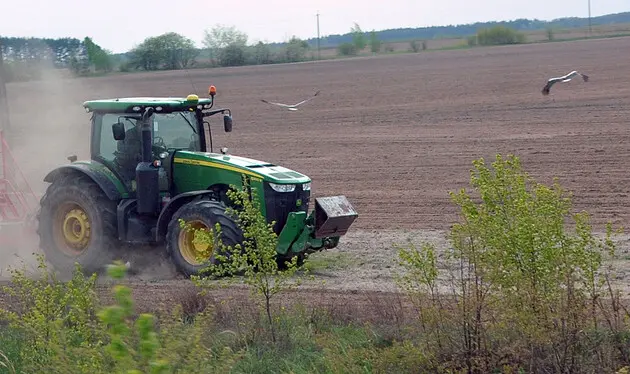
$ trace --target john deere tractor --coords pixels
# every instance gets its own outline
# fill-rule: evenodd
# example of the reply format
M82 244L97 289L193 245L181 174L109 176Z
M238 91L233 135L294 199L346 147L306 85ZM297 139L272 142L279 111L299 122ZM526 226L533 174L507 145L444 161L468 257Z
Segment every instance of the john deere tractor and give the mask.
M241 187L246 184L255 191L263 214L270 223L275 222L274 230L278 236L277 252L279 261L329 248L334 248L358 215L345 196L316 198L310 214L311 179L303 174L271 163L230 155L225 147L214 153L209 118L218 114L222 115L224 132L232 132L232 116L229 108L213 108L217 88L210 86L209 97L201 98L193 94L183 98L127 98L87 101L82 105L91 116L91 160L77 161L77 157L69 157L70 163L53 170L43 179L50 184L41 200L38 218L40 243L48 261L56 268L63 271L72 270L76 261L88 272L97 271L113 260L117 249L126 244L150 244L164 246L178 270L188 276L198 274L214 257L214 249L201 246L193 240L193 233L180 227L180 218L196 229L211 229L218 223L221 227L223 244L232 246L244 240L242 231L225 208L231 203L226 194L231 186ZM198 260L201 253L210 254L202 261Z

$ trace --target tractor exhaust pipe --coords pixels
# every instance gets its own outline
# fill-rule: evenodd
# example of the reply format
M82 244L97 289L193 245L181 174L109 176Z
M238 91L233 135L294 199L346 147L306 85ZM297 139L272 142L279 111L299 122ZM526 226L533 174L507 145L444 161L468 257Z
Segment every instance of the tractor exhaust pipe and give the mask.
M147 108L142 117L141 124L142 154L142 159L136 168L137 198L137 212L141 214L157 214L159 210L159 169L153 165L152 154L152 122L149 120L154 112L154 108Z

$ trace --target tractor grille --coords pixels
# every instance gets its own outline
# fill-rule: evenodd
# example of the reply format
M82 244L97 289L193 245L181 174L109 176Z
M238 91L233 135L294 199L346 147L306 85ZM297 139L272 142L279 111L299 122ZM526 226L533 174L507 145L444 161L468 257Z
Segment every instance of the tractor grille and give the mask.
M310 191L303 191L301 185L297 185L293 192L278 192L272 189L266 181L264 184L264 192L267 216L267 221L270 223L275 220L274 230L278 235L285 225L290 212L301 211L308 212L310 195ZM297 206L298 200L301 200L301 205Z

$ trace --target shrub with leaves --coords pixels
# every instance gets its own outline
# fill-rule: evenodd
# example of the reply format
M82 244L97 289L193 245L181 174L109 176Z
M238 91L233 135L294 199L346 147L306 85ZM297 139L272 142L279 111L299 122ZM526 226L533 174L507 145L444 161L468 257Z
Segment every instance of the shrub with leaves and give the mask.
M150 314L141 314L133 323L132 318L134 314L132 297L130 288L119 284L113 287L114 297L117 303L101 310L98 314L101 321L106 325L109 336L109 342L105 348L115 361L113 372L125 372L129 374L149 373L154 374L169 373L169 366L167 362L158 358L157 353L160 347L160 343L154 330L154 317ZM108 274L113 278L119 280L124 278L126 271L125 264L117 263L108 267Z
M601 272L603 254L614 255L613 229L608 224L605 237L600 240L592 231L587 212L571 213L571 198L556 181L550 186L538 183L522 171L519 159L514 156L503 157L499 154L490 167L481 159L474 161L470 184L479 195L474 197L463 190L450 195L460 209L462 222L453 226L450 235L452 251L447 254L444 266L451 268L451 300L436 296L438 270L434 246L426 245L420 249L404 248L400 251L400 261L407 270L400 283L406 290L428 294L429 304L437 314L421 315L423 326L429 325L433 334L448 337L450 350L444 353L461 358L454 361L465 363L466 370L486 371L498 368L513 357L528 357L528 371L551 366L554 370L575 372L580 365L603 365L603 361L586 356L585 352L598 351L600 344L583 335L597 330L600 314L610 309L597 302L603 294L606 274ZM572 231L566 228L571 219Z
M96 372L105 364L107 357L101 352L106 337L104 329L94 319L98 304L94 288L96 276L86 278L78 267L75 271L73 277L69 282L65 283L58 280L53 272L49 271L42 256L38 256L39 277L34 279L28 277L23 269L11 269L12 281L10 285L2 287L4 293L11 297L11 306L7 309L0 309L0 321L7 321L9 328L19 335L21 339L19 358L22 373L54 372L50 368L72 367L75 373L87 373Z
M298 256L295 256L283 266L278 265L276 248L278 241L277 236L273 229L275 222L268 223L261 210L255 189L250 189L247 183L240 189L233 187L226 193L232 204L226 209L228 214L232 215L243 232L244 242L233 247L223 244L221 238L221 231L218 224L213 231L197 230L188 227L186 222L181 220L180 224L195 233L195 240L215 246L217 263L208 265L206 274L222 277L221 282L229 284L233 283L235 278L228 277L240 273L244 276L244 282L251 287L252 292L262 298L264 311L268 321L272 339L275 343L276 337L275 321L272 314L271 300L276 294L299 285L301 279L295 276L298 269ZM203 276L197 276L192 278L196 284L202 287L212 287L212 282L207 282L213 278Z

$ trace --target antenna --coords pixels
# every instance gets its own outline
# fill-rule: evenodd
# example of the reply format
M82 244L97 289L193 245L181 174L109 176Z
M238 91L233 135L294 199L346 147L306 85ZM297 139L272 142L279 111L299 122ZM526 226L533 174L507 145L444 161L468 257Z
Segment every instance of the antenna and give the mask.
M184 70L190 82L194 93L198 95L199 95L199 93L196 88L193 81L188 69L184 66L182 64L182 67ZM183 50L182 51L183 53Z

